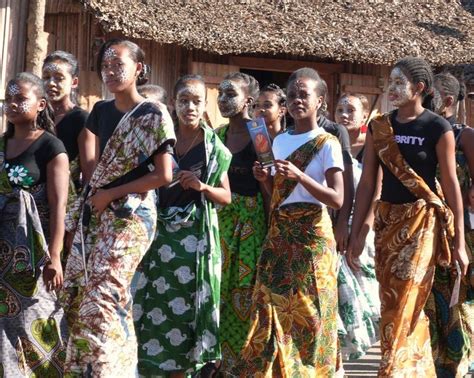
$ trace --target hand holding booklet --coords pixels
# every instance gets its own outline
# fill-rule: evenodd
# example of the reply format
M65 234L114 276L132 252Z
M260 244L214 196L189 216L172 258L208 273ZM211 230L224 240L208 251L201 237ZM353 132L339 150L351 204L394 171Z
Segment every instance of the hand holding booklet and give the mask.
M169 183L168 188L172 187L179 183L180 179L179 174L182 170L179 165L179 163L178 163L173 155L171 155L172 163L172 180L170 184ZM202 162L193 165L189 170L199 178L201 178L204 167Z
M168 187L171 187L179 183L179 179L178 175L180 171L180 168L178 163L174 157L172 156L174 155L169 155L171 156L172 164L172 180Z
M266 127L264 119L261 116L255 119L250 121L247 121L246 125L248 130L256 152L258 160L262 165L264 167L273 166L274 157L272 149L272 143Z

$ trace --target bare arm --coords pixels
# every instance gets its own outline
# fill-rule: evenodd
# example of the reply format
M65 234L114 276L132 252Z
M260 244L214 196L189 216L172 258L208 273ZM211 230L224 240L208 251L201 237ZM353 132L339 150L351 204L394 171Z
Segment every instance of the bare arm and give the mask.
M144 193L157 188L168 185L172 180L172 165L171 156L166 152L165 152L154 155L154 170L151 172L133 181L116 187L105 190L100 190L93 196L90 198L95 209L100 215L111 202L132 193Z
M187 171L180 171L180 183L185 190L190 188L200 192L204 193L207 199L217 204L222 205L227 205L231 203L231 197L230 186L228 177L227 173L224 173L221 183L216 187L208 185L200 181L193 172Z
M270 168L263 168L261 162L255 161L252 169L255 178L259 183L260 189L262 194L266 219L268 221L271 210L271 199L273 188L273 177L270 172Z
M87 128L84 128L80 133L78 138L79 148L80 164L81 170L83 177L84 184L87 184L91 178L99 158L99 138Z
M448 205L452 211L454 216L455 236L454 244L453 258L458 261L464 274L466 274L469 262L465 249L464 232L464 224L462 198L459 185L456 174L455 149L455 140L452 132L445 132L440 138L436 146L436 151L438 159L441 176L441 185Z
M337 168L332 168L327 170L325 174L326 178L327 186L320 184L303 172L299 177L298 182L315 198L319 201L332 208L337 209L342 208L344 192L343 175L341 170Z
M49 217L50 227L49 225L50 238L48 247L51 260L50 264L44 269L44 279L48 289L57 289L63 284L63 274L61 264L61 254L65 229L64 223L66 211L68 193L69 169L68 156L64 153L60 153L47 164L47 194L49 210Z
M349 233L349 228L348 224L353 204L354 196L354 188L353 169L352 164L344 164L343 180L344 182L344 202L338 214L337 219L335 230L335 237L338 251L343 252L346 250L348 241Z
M270 168L263 168L260 162L255 161L252 169L254 176L259 183L262 193L266 193L267 197L271 198L273 189L273 178L270 171Z
M353 269L357 269L358 265L358 259L362 251L361 245L363 246L365 242L365 238L368 232L368 227L373 220L373 215L374 201L379 192L381 180L381 171L379 162L374 148L372 134L367 132L365 145L362 175L356 191L354 212L349 243L346 254L346 256L349 266Z
M314 198L328 206L337 209L341 207L343 203L343 180L342 171L338 168L330 168L325 173L327 186L320 184L308 175L300 170L289 161L276 159L275 164L276 174L282 175L287 179L298 181Z

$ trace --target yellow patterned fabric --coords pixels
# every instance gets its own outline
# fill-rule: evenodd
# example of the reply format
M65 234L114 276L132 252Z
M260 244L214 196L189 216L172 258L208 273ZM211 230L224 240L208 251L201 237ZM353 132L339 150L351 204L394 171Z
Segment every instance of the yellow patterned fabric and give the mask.
M401 154L395 141L388 113L377 117L371 122L375 149L380 159L397 178L419 199L415 203L395 204L379 201L376 208L375 232L376 236L376 272L380 285L381 309L381 322L380 327L382 359L379 371L379 377L407 377L420 376L435 377L435 370L431 351L428 319L423 310L431 289L436 264L447 267L451 260L451 242L454 235L453 214L440 197L431 191L428 186L407 163Z
M337 256L331 221L326 209L314 204L306 203L296 203L280 206L293 190L297 182L288 180L276 174L274 181L270 227L257 267L257 278L252 300L252 314L250 330L239 360L232 371L233 375L242 377L335 377L337 362ZM297 166L300 170L304 170L313 157L331 136L321 135L297 149L287 159Z

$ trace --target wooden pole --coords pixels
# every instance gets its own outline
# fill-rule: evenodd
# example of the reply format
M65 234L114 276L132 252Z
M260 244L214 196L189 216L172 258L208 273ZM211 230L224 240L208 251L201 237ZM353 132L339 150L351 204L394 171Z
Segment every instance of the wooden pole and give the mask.
M46 4L46 0L30 0L29 7L29 12L27 24L27 43L26 66L26 70L35 74L41 77L41 71L43 59L46 57L47 47L48 42L47 39L47 34L44 30L45 16Z

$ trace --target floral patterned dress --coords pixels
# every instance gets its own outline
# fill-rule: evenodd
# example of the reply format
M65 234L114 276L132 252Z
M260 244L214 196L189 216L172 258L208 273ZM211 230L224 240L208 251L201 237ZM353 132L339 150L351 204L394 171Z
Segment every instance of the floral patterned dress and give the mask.
M137 346L132 317L132 299L130 291L131 280L139 263L152 242L156 227L156 207L154 190L144 194L130 194L114 203L114 211L110 206L101 214L100 219L90 209L90 197L99 189L130 172L149 158L166 143L174 143L175 138L173 125L165 122L165 118L155 105L145 102L123 117L108 141L90 181L90 190L85 191L67 220L68 229L75 232L73 244L67 261L62 299L67 314L70 336L68 343L65 370L68 376L90 375L94 377L130 377L135 375L137 360Z
M347 263L345 256L340 256L340 266L338 276L338 288L339 324L338 329L342 359L347 360L354 360L364 356L367 351L378 339L378 329L380 317L380 301L378 295L379 286L375 276L375 258L374 234L371 229L367 236L363 252L360 257L361 269L354 272ZM353 158L354 180L356 188L360 178L362 166L357 160Z
M246 342L232 373L240 377L332 377L336 375L337 355L337 256L331 221L326 209L316 204L299 202L280 206L292 192L296 185L296 181L285 180L281 175L275 175L273 186L270 227L257 268L257 278L252 299L251 318L251 325ZM329 138L337 139L324 132L298 148L287 159L303 171Z
M49 212L45 182L38 181L30 173L27 167L21 164L5 163L5 140L2 136L0 140L0 377L14 378L21 377L62 377L65 356L66 324L63 312L56 297L56 293L47 291L42 278L42 269L49 260L49 254L47 244L47 234L42 230L49 230ZM63 147L53 153L66 152Z
M221 358L218 327L220 298L221 254L217 214L215 205L200 194L199 204L193 201L184 207L172 206L164 208L159 206L157 237L142 262L134 280L136 288L133 310L136 330L139 344L138 361L139 374L147 377L155 375L166 375L173 371L194 372L201 364ZM205 138L204 146L205 158L203 182L212 186L219 186L230 163L231 154L211 129L201 123Z
M218 212L222 254L221 315L220 330L223 370L227 371L233 366L244 343L250 327L251 299L256 277L256 268L267 229L265 218L265 213L262 196L260 192L255 195L244 195L232 191L232 204L219 208ZM225 126L215 130L225 144L228 126ZM256 182L250 168L251 179ZM229 174L232 190L233 179ZM234 169L232 162L230 170ZM252 160L250 167L254 164ZM236 167L237 171L241 167Z

